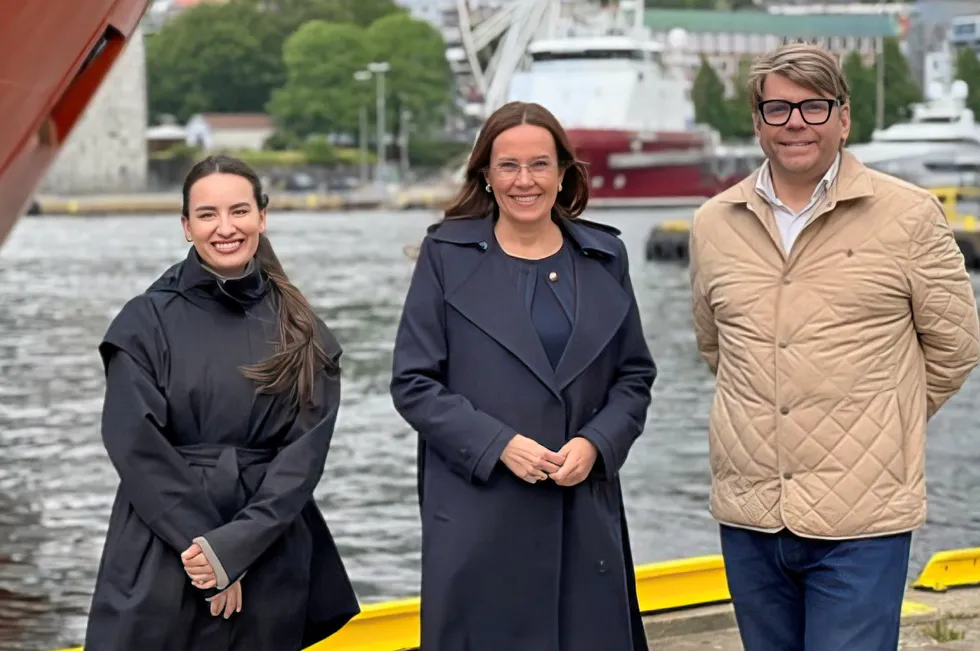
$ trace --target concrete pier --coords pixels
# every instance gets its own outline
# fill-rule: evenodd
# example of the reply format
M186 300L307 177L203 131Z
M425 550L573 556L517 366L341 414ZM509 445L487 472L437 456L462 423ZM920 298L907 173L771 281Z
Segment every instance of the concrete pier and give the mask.
M935 651L980 651L980 587L951 588L943 593L913 589L908 589L899 650L926 648ZM732 605L726 604L648 616L644 619L651 651L744 651L736 627Z
M334 211L383 209L388 210L423 209L441 210L452 198L454 189L443 186L414 186L394 192L389 196L361 195L352 193L340 194L296 193L275 193L270 196L270 211L330 212ZM73 196L67 193L51 194L40 194L35 197L37 215L67 215L83 217L89 216L179 214L181 206L181 198L178 191L164 193L80 193Z

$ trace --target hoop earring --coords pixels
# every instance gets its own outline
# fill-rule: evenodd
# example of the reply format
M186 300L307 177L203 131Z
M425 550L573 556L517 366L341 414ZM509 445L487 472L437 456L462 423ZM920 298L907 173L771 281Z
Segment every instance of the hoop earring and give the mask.
M562 191L563 187L561 183L559 183L558 190L560 192Z
M492 189L490 184L488 183L485 187L486 192L488 193L492 193Z

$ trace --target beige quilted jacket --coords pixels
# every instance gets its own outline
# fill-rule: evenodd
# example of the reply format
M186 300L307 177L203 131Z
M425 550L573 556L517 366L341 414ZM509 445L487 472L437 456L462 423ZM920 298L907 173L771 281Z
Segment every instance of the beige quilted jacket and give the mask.
M938 201L926 191L865 167L844 149L838 178L786 257L783 252L773 213L754 189L757 173L704 204L695 214L691 236L691 275L697 348L716 376L716 391L710 412L711 513L720 522L764 530L787 528L803 537L852 538L917 529L925 519L924 449L927 420L959 389L980 358L977 305L964 261Z

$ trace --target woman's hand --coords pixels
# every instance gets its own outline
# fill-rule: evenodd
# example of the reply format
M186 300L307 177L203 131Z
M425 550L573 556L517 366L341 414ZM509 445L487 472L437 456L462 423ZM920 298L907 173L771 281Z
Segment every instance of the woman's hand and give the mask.
M532 484L547 478L551 474L559 471L566 458L563 453L556 453L525 436L517 434L508 443L501 455L500 459L516 476L525 481Z
M185 571L192 581L193 585L200 589L207 589L215 587L216 581L214 571L203 552L198 544L194 543L180 555Z
M232 614L241 612L242 606L242 590L240 580L223 592L215 596L210 603L210 611L213 616L217 616L222 613L227 620Z
M560 469L555 473L551 475L551 479L560 486L569 487L574 486L585 480L591 471L597 458L597 450L591 442L581 436L576 436L567 442L558 453L564 456L565 460Z

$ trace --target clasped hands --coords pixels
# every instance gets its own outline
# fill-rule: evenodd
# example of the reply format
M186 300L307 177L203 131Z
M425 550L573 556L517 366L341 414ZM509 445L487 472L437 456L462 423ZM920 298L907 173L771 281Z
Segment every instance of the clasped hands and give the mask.
M518 477L531 484L549 478L559 485L565 487L571 487L585 480L595 464L597 453L595 446L584 437L573 437L557 453L525 436L518 434L508 442L499 459Z
M216 579L214 571L199 545L194 543L180 555L185 571L195 587L203 590L212 588L216 586ZM211 599L210 610L213 616L223 615L226 620L234 613L241 612L242 604L242 593L241 584L239 580Z

